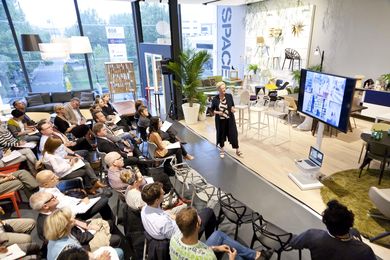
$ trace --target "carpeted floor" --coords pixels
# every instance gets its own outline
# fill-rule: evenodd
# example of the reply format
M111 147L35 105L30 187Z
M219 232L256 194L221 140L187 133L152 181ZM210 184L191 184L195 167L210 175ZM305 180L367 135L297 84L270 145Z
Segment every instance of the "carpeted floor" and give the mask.
M385 171L380 187L378 184L379 171L373 169L369 171L364 170L360 179L359 177L359 170L355 169L349 170L338 172L323 181L324 186L321 190L321 195L324 202L325 203L332 199L336 199L345 205L355 213L355 227L360 231L363 236L370 238L390 229L390 221L383 220L369 216L368 213L377 211L374 205L370 200L368 196L368 191L371 186L376 186L380 188L390 188L390 171ZM390 236L377 241L377 243L390 248Z

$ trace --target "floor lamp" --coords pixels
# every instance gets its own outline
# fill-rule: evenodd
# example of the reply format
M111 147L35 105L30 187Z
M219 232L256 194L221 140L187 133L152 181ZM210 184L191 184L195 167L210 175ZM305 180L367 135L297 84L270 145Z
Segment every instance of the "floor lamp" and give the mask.
M42 41L39 35L37 34L21 34L21 38L22 48L23 51L31 52L36 51L40 51L39 46L40 43L42 43Z

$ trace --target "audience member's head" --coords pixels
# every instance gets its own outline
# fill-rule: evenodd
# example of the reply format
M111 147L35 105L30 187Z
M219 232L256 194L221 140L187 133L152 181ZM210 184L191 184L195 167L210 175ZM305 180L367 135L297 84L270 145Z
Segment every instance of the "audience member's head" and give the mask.
M195 233L198 234L198 230L200 227L200 223L198 215L196 209L192 207L186 207L179 211L177 215L176 216L176 223L184 237L188 237Z
M117 152L110 152L107 154L106 155L104 160L107 166L110 167L114 166L115 167L122 168L124 165L123 161L123 157Z
M102 111L102 108L97 104L93 104L90 109L91 114L93 115L94 113Z
M139 99L135 101L135 110L138 111L139 107L142 105L144 105L142 100Z
M354 219L354 213L345 206L341 204L336 200L332 200L327 203L327 207L323 213L322 221L326 226L330 234L334 236L341 236L349 233L350 228L353 227Z
M12 115L14 119L21 120L24 118L24 112L21 111L17 109L15 109L11 111L11 115Z
M61 139L57 138L49 137L45 143L44 148L43 154L47 153L52 154L54 154L57 149L63 144Z
M138 110L138 112L141 116L146 117L150 116L149 115L148 108L145 106L141 105Z
M45 238L48 240L58 240L64 237L69 235L71 229L74 225L74 217L70 209L68 208L62 208L64 209L59 209L55 210L52 214L47 217L45 221L44 228Z
M106 123L107 121L107 119L105 115L100 111L97 111L92 114L93 115L93 119L98 123Z
M106 104L109 103L110 99L110 94L108 93L106 93L102 95L102 99Z
M99 137L106 137L107 135L107 130L104 124L102 123L97 123L93 126L92 130L95 135Z
M37 130L43 135L48 136L52 135L53 131L53 126L51 122L46 120L47 119L43 119L39 121L37 125Z
M36 176L36 180L38 183L40 187L47 188L55 188L58 183L58 177L50 170L43 170L39 172L38 172Z
M149 131L150 133L154 132L158 132L161 126L161 121L159 117L152 117L150 120Z
M25 111L26 103L21 100L15 100L12 104L14 108L19 110L23 112Z
M133 171L129 170L125 170L120 173L120 178L122 182L130 185L133 185L137 179L136 176L136 175Z
M90 259L88 253L83 247L69 246L62 250L60 254L58 255L57 260L86 260Z
M70 100L70 104L73 109L78 109L80 106L80 99L76 97L74 97Z
M142 199L146 204L150 206L155 205L159 205L163 200L164 191L163 190L163 186L162 184L158 182L153 182L155 183L145 185L142 190L141 195Z
M62 104L58 104L54 106L54 112L58 114L63 114L64 112L64 105Z
M96 104L101 108L102 108L106 105L105 104L102 98L96 98L95 100L95 104Z
M37 192L32 195L29 200L30 207L34 210L44 213L53 212L56 208L59 202L57 198L52 194L47 192L44 192L40 191L42 192Z

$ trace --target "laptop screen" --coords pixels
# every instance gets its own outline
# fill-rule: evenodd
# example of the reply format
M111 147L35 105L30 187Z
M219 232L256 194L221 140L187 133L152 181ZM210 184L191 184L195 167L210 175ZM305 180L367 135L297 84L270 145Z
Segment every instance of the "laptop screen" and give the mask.
M315 148L311 146L310 148L309 157L310 160L317 165L321 167L322 166L323 158L323 153L318 150Z

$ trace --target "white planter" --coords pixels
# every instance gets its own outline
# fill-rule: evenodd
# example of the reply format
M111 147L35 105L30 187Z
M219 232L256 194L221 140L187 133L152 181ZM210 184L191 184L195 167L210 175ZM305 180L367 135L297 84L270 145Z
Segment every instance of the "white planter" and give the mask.
M186 124L193 124L197 123L198 119L200 104L196 103L193 103L193 107L190 107L188 102L181 105L183 106L182 107L184 116Z
M206 110L202 113L199 112L198 120L201 121L207 120L206 119Z

